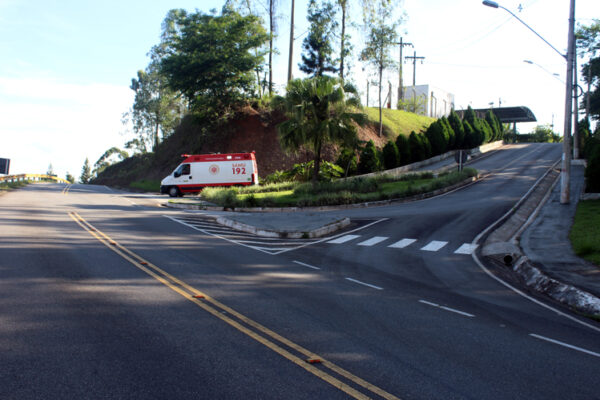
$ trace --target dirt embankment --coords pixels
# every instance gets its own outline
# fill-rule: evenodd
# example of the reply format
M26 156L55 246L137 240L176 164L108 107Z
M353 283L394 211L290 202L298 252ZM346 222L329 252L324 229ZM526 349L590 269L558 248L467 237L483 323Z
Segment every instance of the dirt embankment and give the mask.
M181 154L233 153L255 151L260 176L264 177L278 170L290 169L294 164L313 160L313 153L307 150L301 150L295 154L285 152L280 145L277 132L277 125L284 121L285 117L280 112L260 112L250 107L245 107L223 126L217 129L207 129L205 124L190 116L185 118L172 136L163 142L153 154L135 156L109 167L93 181L93 183L127 187L132 182L143 180L159 180L171 172L181 161ZM373 126L359 128L358 135L360 140L373 140L378 148L383 147L388 139L377 135L377 128ZM323 160L334 161L337 156L336 146L328 146L322 152Z

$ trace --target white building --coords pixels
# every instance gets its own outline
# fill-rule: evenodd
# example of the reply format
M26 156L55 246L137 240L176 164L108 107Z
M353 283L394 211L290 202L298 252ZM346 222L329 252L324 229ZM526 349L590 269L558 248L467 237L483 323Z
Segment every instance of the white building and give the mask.
M439 118L443 116L448 116L454 106L454 95L439 88L428 85L404 86L403 98L406 106L403 108L421 115L429 116L435 118Z

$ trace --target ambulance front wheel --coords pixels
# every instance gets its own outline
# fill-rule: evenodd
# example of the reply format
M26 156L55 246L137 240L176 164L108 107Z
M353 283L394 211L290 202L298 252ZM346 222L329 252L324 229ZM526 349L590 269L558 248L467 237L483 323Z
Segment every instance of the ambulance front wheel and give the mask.
M173 186L169 188L168 193L170 197L177 197L181 196L181 194L179 190L176 186Z

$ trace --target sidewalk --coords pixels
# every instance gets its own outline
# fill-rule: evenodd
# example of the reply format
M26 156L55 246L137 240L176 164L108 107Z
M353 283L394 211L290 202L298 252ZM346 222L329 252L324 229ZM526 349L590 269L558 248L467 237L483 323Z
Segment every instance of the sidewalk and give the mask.
M584 186L584 166L572 164L571 171L570 203L565 205L560 203L560 182L554 186L549 198L540 211L536 219L522 234L520 244L530 263L552 279L585 291L600 299L600 268L580 258L574 254L568 237L574 218L578 202Z

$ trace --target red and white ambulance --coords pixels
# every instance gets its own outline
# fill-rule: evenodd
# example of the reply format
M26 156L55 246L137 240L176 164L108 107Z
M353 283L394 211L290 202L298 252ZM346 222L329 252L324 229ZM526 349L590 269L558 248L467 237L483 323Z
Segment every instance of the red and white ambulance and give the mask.
M258 184L258 174L255 153L212 154L200 155L182 155L185 159L172 173L161 181L161 193L173 197L182 196L187 193L200 192L204 187L217 186L252 185Z

